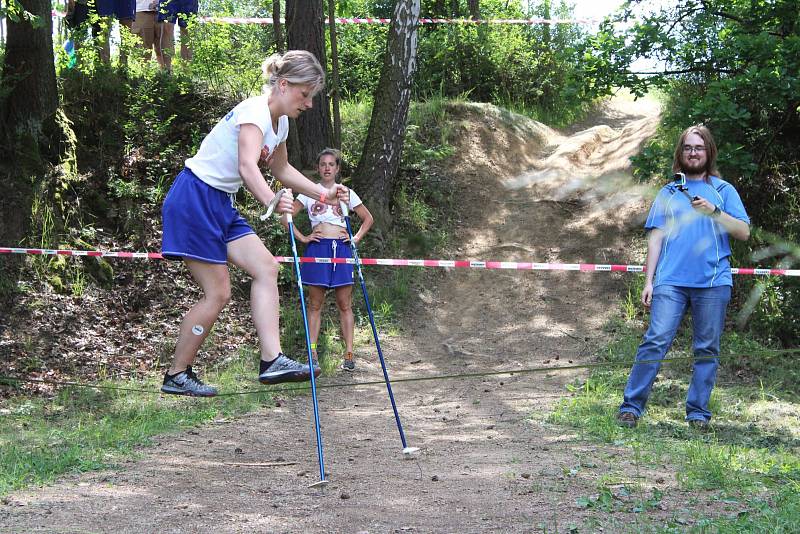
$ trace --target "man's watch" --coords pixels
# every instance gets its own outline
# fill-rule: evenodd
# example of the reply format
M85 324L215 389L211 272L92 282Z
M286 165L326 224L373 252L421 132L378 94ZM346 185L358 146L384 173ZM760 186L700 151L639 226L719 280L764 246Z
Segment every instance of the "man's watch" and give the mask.
M716 219L720 216L722 212L719 206L715 206L715 207L714 211L710 214L710 217Z

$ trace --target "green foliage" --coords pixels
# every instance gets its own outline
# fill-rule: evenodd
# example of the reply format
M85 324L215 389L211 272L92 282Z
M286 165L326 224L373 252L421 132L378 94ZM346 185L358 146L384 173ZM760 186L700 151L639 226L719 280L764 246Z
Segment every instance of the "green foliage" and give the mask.
M633 274L629 283L628 282L627 290L622 302L622 307L624 319L629 322L633 321L638 318L643 312L643 307L641 303L641 295L644 288L646 277L644 273Z
M543 39L543 26L498 25L494 26L444 25L423 30L420 37L419 72L416 84L416 93L423 98L437 94L452 96L467 94L475 101L499 103L513 103L517 106L527 106L545 110L570 108L580 103L563 97L571 73L574 69L572 50L580 35L573 27L561 26L552 29L548 28L550 39ZM497 16L522 16L517 13L498 13Z
M440 96L430 98L425 101L412 105L409 114L409 123L406 129L404 144L403 164L404 168L425 171L429 170L432 164L445 159L454 153L454 149L449 143L449 139L452 133L452 129L448 119L448 106L458 99L447 99Z
M343 98L359 100L372 97L379 80L382 67L388 29L386 25L368 25L352 24L337 27L337 47L339 54L340 74L340 91Z
M735 518L710 519L699 522L694 532L713 532L721 534L746 534L756 532L775 534L788 534L800 531L800 488L795 484L791 484L779 491L772 502L762 499L751 499L748 510L738 513Z
M74 129L80 141L78 148L79 172L90 180L70 188L65 194L70 203L83 205L85 214L92 213L93 220L82 220L84 230L96 227L131 240L138 246L148 246L155 232L160 205L173 178L183 166L183 161L194 152L203 136L232 104L232 100L204 91L186 74L167 75L131 57L128 76L120 78L112 68L100 67L89 76L80 70L62 71L63 104L74 124ZM72 234L57 238L69 242L79 237ZM104 235L95 231L92 236L93 240L103 239Z
M533 110L536 115L548 113L563 123L584 107L585 102L575 96L584 93L575 88L583 81L577 73L582 60L577 50L583 38L579 27L568 25L511 25L427 24L419 27L417 69L413 89L416 98L421 101L434 97L452 98L468 95L471 100ZM340 75L342 94L350 98L371 97L379 78L385 49L387 25L345 25L337 28L340 62L344 66ZM544 2L524 7L522 2L490 1L480 3L481 18L520 18L534 16L569 17L572 11L566 2L553 3L549 13L544 13ZM391 5L378 2L340 2L336 12L341 16L371 16L391 10ZM448 3L445 12L434 2L423 3L421 17L467 17L467 2L457 3L455 12L450 11L454 3Z
M267 56L276 52L273 32L270 26L190 23L189 31L193 60L186 67L192 74L205 82L212 91L227 94L237 101L260 93L263 83L260 66ZM223 12L218 16L232 16Z
M631 158L634 177L641 182L660 184L666 182L670 171L676 142L683 128L675 127L668 127L662 124L654 137L649 140L640 153Z
M17 0L8 0L4 6L0 6L0 17L6 17L13 22L18 22L23 17L28 16L32 16L29 12L25 11L21 3Z
M452 213L452 198L454 185L450 179L439 171L440 163L452 154L454 149L450 143L452 132L448 119L451 103L441 98L435 98L422 103L414 103L411 107L406 135L401 174L398 179L392 210L394 225L390 239L390 248L396 250L398 254L416 257L428 255L446 242Z
M688 125L705 122L714 133L720 150L719 165L722 176L736 185L756 229L749 243L734 245L733 265L774 266L776 261L786 267L796 265L800 255L780 247L780 243L800 241L800 207L794 191L800 183L800 158L795 148L800 140L800 76L800 34L797 23L800 18L800 4L791 0L745 2L737 0L689 0L640 16L626 31L609 21L587 44L585 69L605 84L601 89L607 92L613 85L624 86L640 94L650 87L660 87L667 93L661 131L634 161L638 178L645 180L663 176L670 168L676 135ZM800 335L800 324L792 319L800 307L800 285L785 278L758 285L756 280L739 279L736 300L745 300L756 291L765 299L752 307L751 329L770 343L776 341L792 347ZM664 71L654 76L638 78L630 73L630 65L637 56L663 62ZM636 2L630 2L614 20L630 20L641 11Z
M347 176L350 170L354 169L360 158L369 125L372 109L371 101L363 99L354 99L341 101L340 111L342 120L342 175Z

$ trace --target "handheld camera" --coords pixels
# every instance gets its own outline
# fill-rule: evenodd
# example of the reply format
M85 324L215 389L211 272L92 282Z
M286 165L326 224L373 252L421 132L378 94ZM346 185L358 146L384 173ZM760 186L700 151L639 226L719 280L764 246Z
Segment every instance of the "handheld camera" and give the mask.
M673 179L676 184L677 189L686 196L686 197L690 202L695 201L700 199L697 195L693 197L689 194L688 189L686 186L686 174L682 172L678 172L673 175Z

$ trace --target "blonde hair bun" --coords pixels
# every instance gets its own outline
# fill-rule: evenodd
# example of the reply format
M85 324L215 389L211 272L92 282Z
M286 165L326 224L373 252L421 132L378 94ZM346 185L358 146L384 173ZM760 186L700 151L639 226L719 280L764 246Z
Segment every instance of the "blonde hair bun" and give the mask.
M325 72L316 57L311 53L305 50L291 50L281 54L274 54L268 57L262 64L262 73L266 81L263 88L266 93L282 79L291 84L310 86L315 94L325 85Z

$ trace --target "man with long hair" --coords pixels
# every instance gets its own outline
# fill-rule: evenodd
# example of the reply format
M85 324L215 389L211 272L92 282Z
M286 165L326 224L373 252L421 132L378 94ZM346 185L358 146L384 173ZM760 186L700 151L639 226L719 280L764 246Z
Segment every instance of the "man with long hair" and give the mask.
M693 373L686 400L686 419L690 426L706 429L712 416L708 404L715 383L721 335L732 287L729 237L741 240L749 239L749 218L735 188L720 177L716 165L718 150L709 129L701 124L686 129L680 137L675 150L673 165L674 180L660 190L650 210L645 226L649 230L645 285L641 297L642 304L650 308L650 323L636 354L636 360L624 391L624 399L617 416L618 424L627 427L635 427L642 414L660 365L673 341L681 321L687 310L691 309L693 321Z

